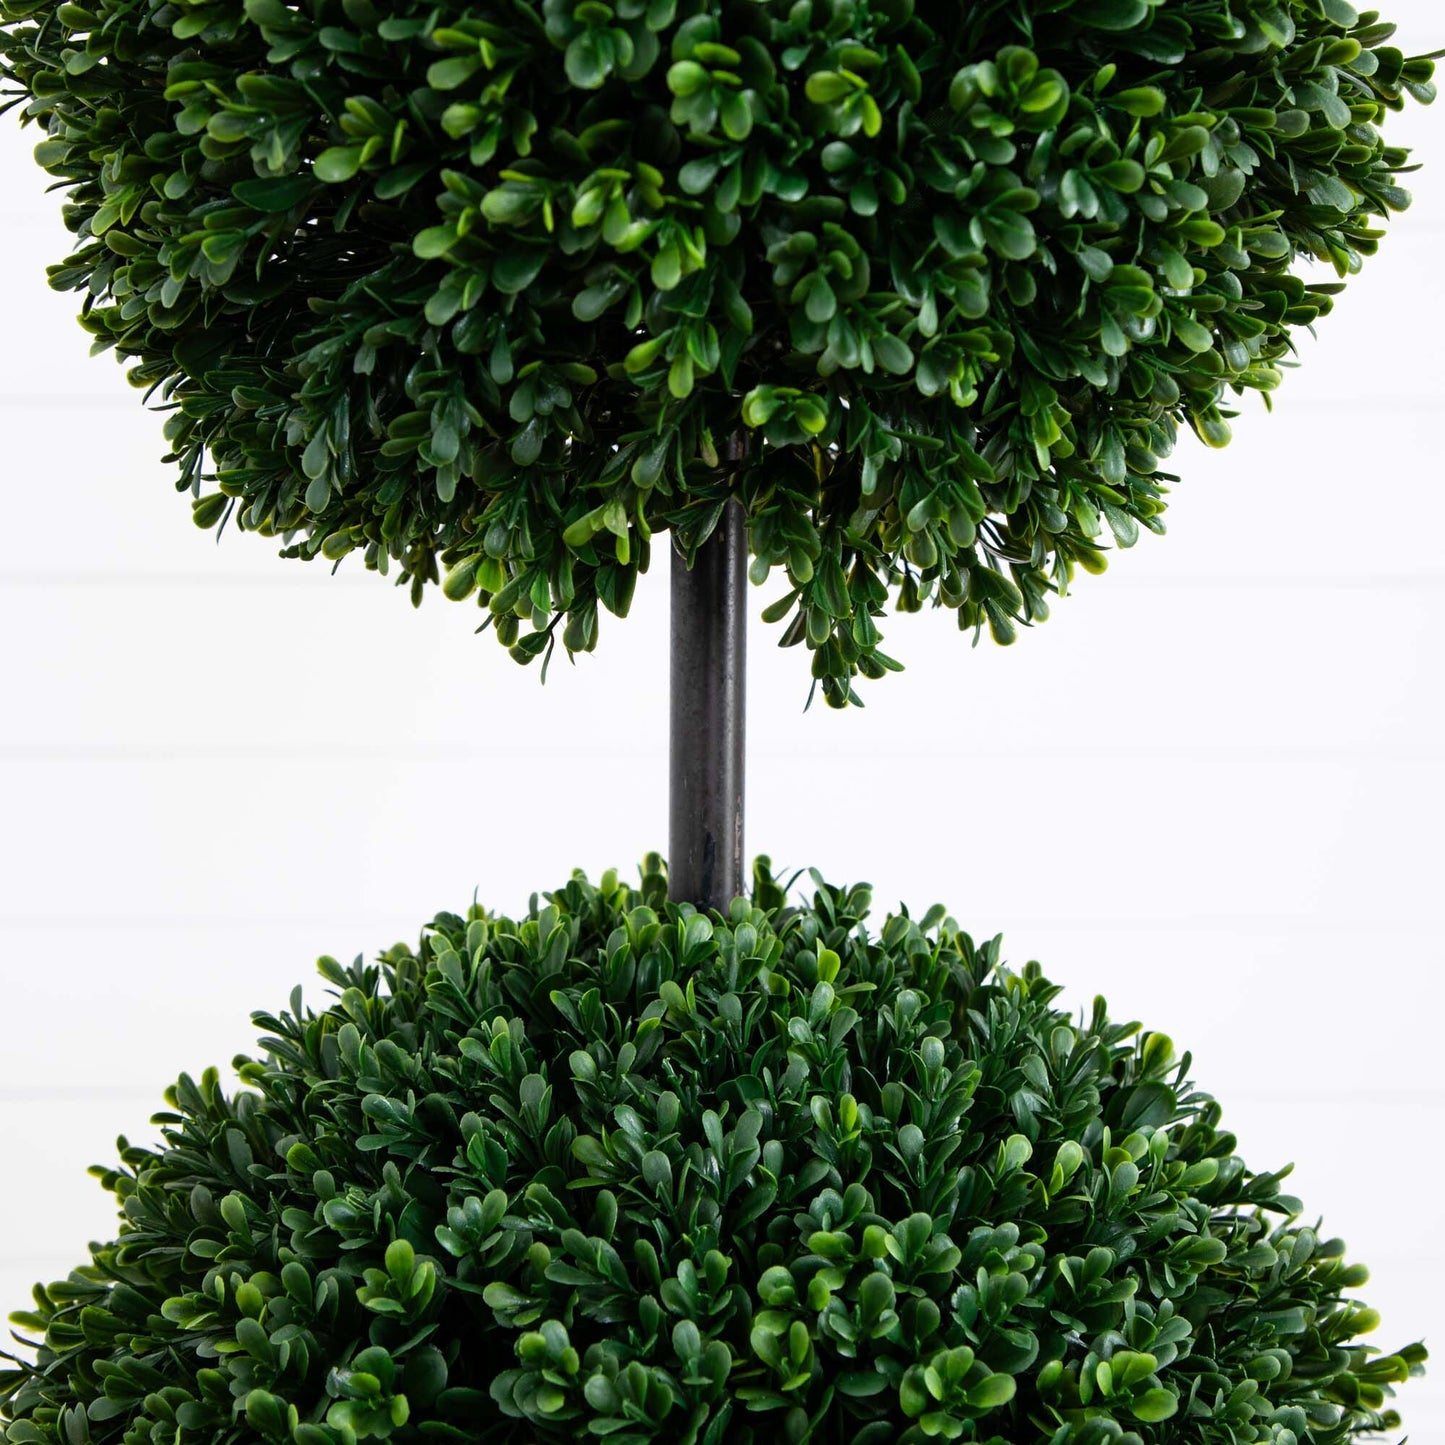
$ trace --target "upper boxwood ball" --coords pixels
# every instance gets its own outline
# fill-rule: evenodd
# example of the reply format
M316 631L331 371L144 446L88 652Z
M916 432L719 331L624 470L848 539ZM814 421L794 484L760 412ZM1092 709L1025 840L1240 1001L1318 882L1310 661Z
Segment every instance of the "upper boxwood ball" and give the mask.
M23 116L47 129L37 159L67 189L76 249L51 284L85 293L84 325L172 408L165 430L198 521L286 536L288 556L339 558L353 549L421 590L446 567L448 596L478 594L516 657L595 646L599 605L624 613L654 533L668 529L686 552L710 531L728 494L745 502L758 582L777 566L788 582L770 617L794 614L783 641L807 641L829 702L853 700L852 678L889 669L875 621L891 594L905 611L933 599L1004 642L1082 567L1099 570L1105 534L1127 547L1141 524L1159 531L1168 456L1182 420L1213 445L1227 439L1225 393L1274 388L1294 330L1325 313L1337 287L1296 276L1294 262L1313 256L1344 277L1376 246L1375 220L1409 201L1394 179L1408 157L1376 132L1386 110L1433 97L1432 66L1389 45L1392 27L1340 0L494 0L466 6L403 0L0 0L0 66Z

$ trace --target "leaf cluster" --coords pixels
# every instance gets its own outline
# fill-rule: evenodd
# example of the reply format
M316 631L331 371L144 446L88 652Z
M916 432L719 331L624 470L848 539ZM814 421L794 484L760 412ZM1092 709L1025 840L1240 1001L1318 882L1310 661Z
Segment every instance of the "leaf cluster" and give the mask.
M812 653L812 676L832 705L858 701L853 682L899 666L878 645L884 608L950 607L962 628L1007 642L1108 550L1162 526L1167 459L1183 422L1213 445L1228 438L1226 394L1274 389L1294 331L1328 312L1337 284L1302 280L1293 264L1313 257L1346 277L1377 247L1379 219L1409 203L1396 179L1408 155L1380 138L1385 112L1433 96L1430 58L1406 59L1375 12L1323 0L497 0L462 8L414 0L0 0L0 76L22 117L46 129L36 158L67 192L73 255L49 269L52 285L84 295L83 325L162 403L178 489L193 493L196 522L284 537L286 556L337 560L354 551L421 597L427 581L480 602L495 633L518 660L594 648L602 611L624 615L659 532L691 558L732 495L747 509L755 583L778 573L785 588L765 614Z
M1275 1173L1251 1173L1167 1037L1109 1021L1103 1002L1071 1022L1035 963L1011 973L937 908L867 929L868 888L817 886L809 906L790 905L764 859L727 918L668 903L661 863L648 859L639 888L578 875L515 921L473 908L434 919L416 952L398 944L373 965L320 962L336 1001L257 1017L262 1055L236 1060L244 1087L228 1097L213 1070L171 1088L157 1148L121 1143L120 1167L96 1170L123 1208L118 1236L14 1319L39 1354L0 1376L3 1445L354 1445L360 1441L541 1445L603 1437L621 1445L917 1445L941 1438L999 1445L1336 1444L1398 1421L1385 1400L1425 1359L1418 1345L1384 1356L1357 1342L1375 1314L1346 1296L1366 1275L1309 1226Z

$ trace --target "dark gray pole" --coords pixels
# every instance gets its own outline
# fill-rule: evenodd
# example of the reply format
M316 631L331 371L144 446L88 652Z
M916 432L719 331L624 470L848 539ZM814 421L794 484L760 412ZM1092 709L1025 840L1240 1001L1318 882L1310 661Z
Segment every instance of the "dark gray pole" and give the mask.
M671 692L669 886L671 899L726 913L732 899L744 893L743 848L745 736L745 663L747 542L745 513L737 500L729 500L714 532L698 550L695 566L690 570L680 553L673 551L671 585Z

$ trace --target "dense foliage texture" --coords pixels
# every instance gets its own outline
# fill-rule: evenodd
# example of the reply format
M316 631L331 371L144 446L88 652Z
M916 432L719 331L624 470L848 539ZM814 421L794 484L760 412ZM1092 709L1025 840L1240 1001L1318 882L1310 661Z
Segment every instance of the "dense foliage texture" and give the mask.
M51 284L85 293L85 326L172 409L166 431L198 521L286 536L289 556L339 558L355 549L421 594L446 566L449 596L477 595L515 657L595 646L599 607L625 614L653 534L666 528L689 557L732 494L747 507L756 581L781 567L787 590L767 613L807 646L829 702L856 700L852 679L898 665L879 650L878 615L935 601L1005 642L1082 568L1100 570L1105 535L1125 546L1161 521L1166 459L1185 420L1212 444L1227 439L1225 392L1274 388L1292 331L1328 311L1335 284L1306 283L1291 266L1316 257L1344 277L1377 245L1376 219L1409 201L1395 183L1407 152L1384 146L1376 125L1408 95L1430 99L1432 65L1389 46L1392 27L1340 0L490 0L470 6L406 0L0 0L0 81L47 134L37 158L67 190L76 247Z
M753 896L716 921L665 901L665 876L650 859L640 889L575 877L518 923L482 912L437 917L416 953L397 945L374 967L321 961L338 1001L325 1011L261 1015L263 1059L238 1061L246 1089L227 1099L212 1072L171 1089L159 1149L122 1145L123 1168L101 1172L124 1206L120 1237L64 1282L42 1287L20 1325L42 1337L37 1366L0 1376L6 1445L351 1445L368 1438L536 1445L603 1437L622 1445L912 1445L924 1441L1332 1445L1396 1420L1383 1401L1425 1356L1419 1346L1382 1358L1352 1340L1375 1316L1342 1296L1366 1276L1305 1226L1275 1174L1250 1174L1167 1038L1093 1016L1070 1023L1035 964L1011 974L937 909L866 931L867 889L818 887L811 907L790 907L761 859Z

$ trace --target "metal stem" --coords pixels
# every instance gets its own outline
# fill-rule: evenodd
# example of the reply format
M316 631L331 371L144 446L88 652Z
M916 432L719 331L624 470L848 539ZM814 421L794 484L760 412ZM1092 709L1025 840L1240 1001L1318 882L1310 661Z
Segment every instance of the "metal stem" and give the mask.
M744 893L743 848L745 745L746 519L740 503L730 499L714 532L698 550L694 568L674 549L671 580L671 684L669 877L671 898L726 913L732 899Z

